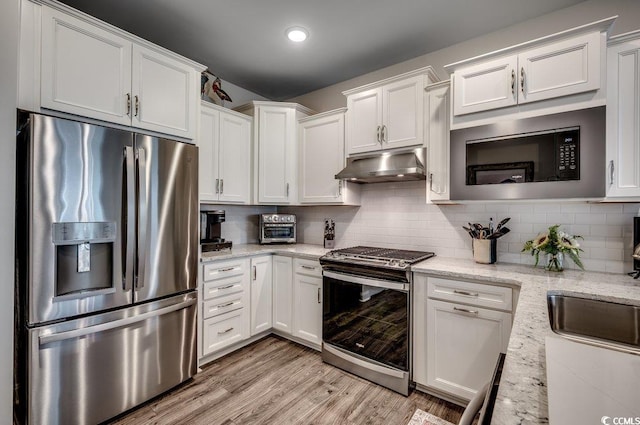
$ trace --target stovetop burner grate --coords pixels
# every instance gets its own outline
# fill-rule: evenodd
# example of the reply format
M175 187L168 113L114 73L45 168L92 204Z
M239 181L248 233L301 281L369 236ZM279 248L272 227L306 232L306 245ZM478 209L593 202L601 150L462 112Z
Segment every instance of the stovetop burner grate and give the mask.
M332 254L340 254L349 257L365 257L377 259L396 260L401 260L410 263L415 263L431 257L435 254L431 252L386 248L362 246L358 246L341 249L331 251Z

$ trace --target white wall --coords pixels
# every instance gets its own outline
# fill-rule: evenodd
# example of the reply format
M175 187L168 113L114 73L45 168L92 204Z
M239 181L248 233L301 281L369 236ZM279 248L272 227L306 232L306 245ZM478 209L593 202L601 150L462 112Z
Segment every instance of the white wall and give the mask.
M336 247L368 245L432 251L441 256L472 259L471 239L461 226L471 222L487 223L491 216L496 223L506 217L512 217L507 226L512 231L498 240L498 262L533 264L531 254L520 252L524 243L554 224L560 224L566 232L583 236L585 240L579 241L583 250L581 257L587 270L620 273L632 271L631 257L633 248L633 217L640 213L640 204L600 204L547 202L525 203L477 203L461 205L426 205L426 188L424 182L363 184L361 207L300 207L278 208L279 212L291 212L297 214L299 223L298 234L300 243L322 244L324 218L333 218L336 222ZM574 268L572 261L566 260L566 267Z
M319 112L326 111L346 106L346 98L340 92L429 65L433 67L442 79L449 79L444 69L444 65L548 35L615 15L619 15L610 34L619 34L640 28L640 0L589 0L570 7L497 31L403 62L291 99L290 101L300 103Z
M19 0L5 0L2 4L2 12L0 16L0 83L0 182L2 182L0 192L0 253L0 288L2 295L0 299L0 349L0 423L7 424L11 422L13 393L13 342L14 264L15 155L17 82L17 59L19 11Z

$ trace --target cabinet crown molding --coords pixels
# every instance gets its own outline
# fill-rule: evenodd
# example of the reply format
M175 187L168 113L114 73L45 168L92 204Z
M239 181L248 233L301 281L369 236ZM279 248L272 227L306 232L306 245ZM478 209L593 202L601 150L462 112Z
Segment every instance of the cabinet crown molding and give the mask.
M596 31L609 33L610 30L618 15L610 17L573 28L515 45L449 64L444 66L445 72L452 74L456 69L470 65L474 63L498 57L516 53L523 50L582 34Z
M287 107L292 108L299 112L309 115L315 114L315 111L300 104L291 102L264 101L252 101L234 108L234 111L242 112L253 109L260 106L283 107Z
M639 29L628 32L610 37L608 41L607 46L611 46L623 43L629 41L640 39L640 29Z
M221 112L227 113L244 119L251 119L247 115L237 111L236 110L221 106L205 100L201 100L201 108L207 108Z
M346 113L347 109L346 107L342 107L344 108L340 108L328 111L315 114L307 117L301 118L297 122L302 123L320 118L329 117L329 116L338 115Z
M431 65L418 69L377 81L351 89L342 92L343 96L348 96L352 94L383 86L387 84L420 75L427 75L429 81L426 83L431 83L440 81L440 79Z
M199 72L202 72L208 68L204 65L155 44L97 18L55 0L26 0L40 5L49 7L62 12L113 33L130 41L149 49L182 62L194 68Z

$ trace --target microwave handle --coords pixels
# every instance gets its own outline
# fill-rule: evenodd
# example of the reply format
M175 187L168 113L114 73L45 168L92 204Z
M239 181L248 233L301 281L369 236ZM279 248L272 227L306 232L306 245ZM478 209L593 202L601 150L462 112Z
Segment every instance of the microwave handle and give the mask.
M614 182L615 170L614 160L610 160L609 165L609 174L610 180L609 184L610 186L613 185Z

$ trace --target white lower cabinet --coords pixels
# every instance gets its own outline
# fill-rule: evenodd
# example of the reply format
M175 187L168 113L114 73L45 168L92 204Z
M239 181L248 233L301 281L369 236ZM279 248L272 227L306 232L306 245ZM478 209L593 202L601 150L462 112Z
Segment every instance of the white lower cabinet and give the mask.
M294 318L293 322L294 326L294 336L318 346L320 346L322 341L322 270L318 261L301 259L294 259L294 268L295 272L294 279Z
M250 291L251 295L251 324L250 331L252 336L268 330L272 328L272 255L267 255L258 257L251 258L251 287Z
M250 302L249 271L249 259L239 259L209 263L202 265L200 297L201 337L200 357L206 356L245 339L249 337L249 306Z
M281 332L288 334L292 334L293 306L293 259L289 257L275 255L273 259L273 313L272 311L273 328Z
M470 400L475 394L490 378L500 353L506 351L511 330L511 289L487 284L428 277L424 275L416 275L414 279L414 379L416 383L429 389L464 400ZM507 310L490 309L483 306L489 302L486 294L500 294L496 298L509 297L508 302L498 303ZM451 291L442 289L449 281ZM432 298L440 294L444 294L442 299ZM431 288L438 284L438 289Z

